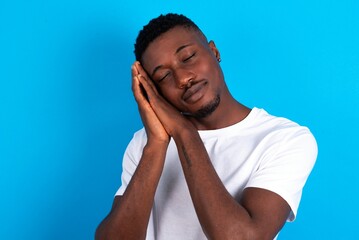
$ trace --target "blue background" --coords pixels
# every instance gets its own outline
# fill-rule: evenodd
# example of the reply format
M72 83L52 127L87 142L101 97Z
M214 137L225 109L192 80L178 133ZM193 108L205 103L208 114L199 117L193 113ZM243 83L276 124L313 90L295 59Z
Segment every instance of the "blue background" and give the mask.
M73 1L72 0L1 1L0 9L0 239L92 239L96 227L110 209L114 193L120 184L122 154L133 133L142 126L130 88L130 65L134 61L133 44L139 30L152 18L162 13L177 12L186 14L196 22L221 51L222 65L228 84L235 98L250 107L261 107L273 114L287 117L309 127L316 137L319 147L318 160L305 188L297 220L285 226L279 239L352 239L357 236L358 222L358 175L359 95L359 1L354 0L250 1L176 1L172 0L142 1Z

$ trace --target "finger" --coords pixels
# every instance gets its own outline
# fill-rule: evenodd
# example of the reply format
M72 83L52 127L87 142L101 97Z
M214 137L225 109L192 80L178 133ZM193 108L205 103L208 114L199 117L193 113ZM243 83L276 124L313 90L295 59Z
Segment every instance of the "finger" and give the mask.
M152 99L155 97L159 97L157 90L153 83L149 80L140 74L139 74L137 78L140 83L144 89L148 97Z
M138 75L139 75L143 76L148 83L156 94L158 95L157 87L155 85L151 78L149 77L148 76L146 72L139 61L136 61L134 64L135 67L138 73Z
M145 70L142 66L140 62L138 61L137 60L134 64L136 68L136 69L138 72L138 74L140 74L146 78L146 79L150 79L150 77L148 76L146 71Z
M133 76L137 76L138 74L137 68L136 67L134 63L131 67L132 78Z
M139 74L137 68L135 64L136 64L136 62L131 66L132 82L132 91L135 92L135 86L139 84L139 83L138 79L134 78Z
M140 92L141 94L140 87L140 83L137 76L133 76L132 79L132 90L135 98L137 102L142 99L141 95Z
M135 64L137 63L135 62L131 67L131 69L132 77L137 76L139 73L137 68Z
M139 63L138 61L134 61L136 62L131 66L132 76L132 88L136 87L138 91L139 89L141 93L142 91L143 93L143 90L140 82L139 79L138 79L141 74L140 73L137 67L137 63L138 65ZM147 94L142 94L145 95Z
M135 61L135 62L132 66L132 77L138 77L139 79L139 76L143 76L145 79L143 80L145 80L149 79L146 73L140 64L140 62L139 61Z
M138 76L134 76L133 79L132 89L135 99L138 104L139 105L143 105L143 104L147 105L149 104L147 99L147 95L144 91L143 87L141 87L141 84L138 78Z

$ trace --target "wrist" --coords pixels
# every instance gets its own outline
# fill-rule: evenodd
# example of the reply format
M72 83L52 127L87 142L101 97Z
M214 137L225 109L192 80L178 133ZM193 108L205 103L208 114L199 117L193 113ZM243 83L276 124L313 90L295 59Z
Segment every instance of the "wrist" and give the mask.
M169 144L170 139L168 136L168 139L162 139L148 138L145 147L147 149L153 149L158 151L159 150L164 149L166 150Z
M173 134L172 136L175 141L178 140L183 139L181 140L186 141L186 139L194 139L198 137L199 137L198 130L192 125L187 125L186 127L178 128L178 130L173 132Z

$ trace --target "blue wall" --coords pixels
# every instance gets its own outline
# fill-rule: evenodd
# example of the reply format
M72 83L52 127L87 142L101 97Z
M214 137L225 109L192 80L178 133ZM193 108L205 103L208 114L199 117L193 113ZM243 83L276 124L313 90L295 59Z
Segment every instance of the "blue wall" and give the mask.
M130 88L130 66L133 61L133 44L138 31L151 18L166 12L179 12L190 16L215 43L221 51L222 64L230 90L238 100L251 107L261 107L274 114L284 116L310 127L317 139L319 147L318 161L306 185L297 220L285 226L279 239L353 239L358 228L358 177L359 92L359 2L354 0L340 1L317 0L289 1L168 1L68 1L15 1L1 2L0 10L0 239L55 239L92 239L96 226L109 211L114 193L120 184L122 154L134 131L142 126Z

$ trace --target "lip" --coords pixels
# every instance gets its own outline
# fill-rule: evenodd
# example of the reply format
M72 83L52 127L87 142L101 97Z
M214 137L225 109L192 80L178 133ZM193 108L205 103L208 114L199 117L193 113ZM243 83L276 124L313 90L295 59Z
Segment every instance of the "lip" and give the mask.
M188 103L193 103L199 100L204 95L205 89L206 84L207 86L207 81L201 81L194 84L189 88L185 91L182 97L183 100Z

